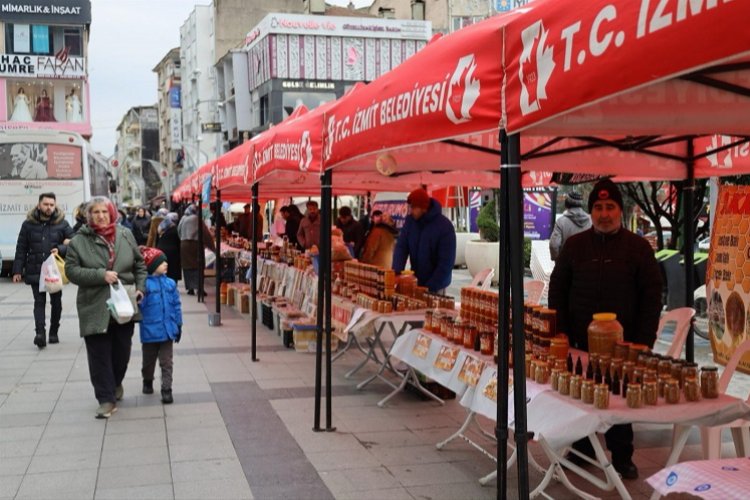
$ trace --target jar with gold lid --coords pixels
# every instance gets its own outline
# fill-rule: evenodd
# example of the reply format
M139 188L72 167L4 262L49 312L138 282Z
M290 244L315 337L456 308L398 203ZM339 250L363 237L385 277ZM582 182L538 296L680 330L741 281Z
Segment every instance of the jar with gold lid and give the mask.
M693 402L700 400L700 390L697 377L687 377L684 382L683 389L686 401Z
M685 362L687 363L682 364L680 375L679 378L682 387L686 378L694 378L698 379L699 375L698 367L697 363L689 363Z
M571 398L576 399L581 399L581 393L582 377L579 375L572 375L570 378L569 390L569 394Z
M630 381L634 381L633 377L635 368L635 362L631 361L626 361L623 365L623 370L622 379L626 374Z
M643 407L643 399L642 386L639 384L629 384L628 387L626 399L628 407L634 409Z
M559 374L558 385L558 390L559 394L567 396L569 393L571 376L570 372L564 371Z
M682 375L682 368L687 363L683 360L677 359L673 359L671 366L671 376L676 379L680 380L680 384L682 385L684 381L684 377ZM696 371L696 378L697 376L697 369Z
M646 368L649 369L657 370L658 371L659 364L661 360L661 357L657 354L655 354L646 359Z
M672 404L676 404L680 402L680 389L678 380L674 379L670 377L666 382L665 393L665 399L667 403Z
M671 358L665 356L659 360L658 365L658 373L663 374L669 374L671 377L672 369L672 362Z
M643 383L643 398L645 405L657 405L658 397L658 389L656 381L648 381Z
M535 380L538 360L537 360L530 356L529 364L529 368L527 370L526 374L528 379L533 380L531 381Z
M716 366L706 366L701 369L701 378L700 382L701 392L701 396L705 399L715 399L719 397L718 376L718 370Z
M659 397L664 398L666 397L666 391L667 383L671 378L671 376L663 375L659 375L657 382L657 390Z
M617 315L613 313L605 313L597 313L593 315L593 321L589 324L587 332L588 336L588 348L590 353L613 355L615 343L623 340L623 327L617 320Z
M581 381L581 401L586 404L594 404L594 381L590 379L586 379Z
M657 370L651 369L646 369L643 375L643 381L644 383L648 382L652 382L657 383L658 379L658 374Z
M602 410L609 408L609 386L606 384L596 384L594 391L594 404L595 408Z

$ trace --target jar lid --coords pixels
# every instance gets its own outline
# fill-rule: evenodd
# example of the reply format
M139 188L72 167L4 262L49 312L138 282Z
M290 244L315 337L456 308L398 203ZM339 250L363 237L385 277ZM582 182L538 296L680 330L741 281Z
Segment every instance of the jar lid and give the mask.
M593 314L593 320L596 321L614 321L617 319L617 315L614 313L601 312L603 313L597 313Z
M701 369L704 371L709 371L713 372L714 371L718 371L718 368L715 366L705 366Z

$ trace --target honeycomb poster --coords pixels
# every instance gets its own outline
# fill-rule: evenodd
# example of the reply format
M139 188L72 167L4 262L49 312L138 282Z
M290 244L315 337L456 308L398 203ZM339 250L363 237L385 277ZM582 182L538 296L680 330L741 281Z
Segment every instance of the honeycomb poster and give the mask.
M737 347L750 336L750 186L721 186L718 199L712 235L707 276L707 290L709 325L709 333L715 361L722 364L726 364ZM750 373L750 352L739 362L738 369L746 373Z

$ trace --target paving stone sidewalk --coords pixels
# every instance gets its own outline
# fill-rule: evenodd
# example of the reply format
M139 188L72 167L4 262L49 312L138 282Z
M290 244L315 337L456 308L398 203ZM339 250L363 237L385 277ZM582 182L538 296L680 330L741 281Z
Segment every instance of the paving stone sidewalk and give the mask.
M175 405L162 406L157 395L141 395L140 346L136 333L130 367L124 385L126 393L117 413L108 420L94 420L95 401L89 379L85 348L78 335L74 286L65 288L61 343L39 351L32 343L34 329L30 288L1 279L0 290L0 498L188 499L239 498L447 499L496 498L496 484L481 487L476 480L495 468L495 464L465 443L457 441L438 452L434 444L455 432L467 413L454 400L442 407L407 394L398 395L386 409L375 405L390 389L376 382L357 392L356 383L374 373L374 364L364 368L350 381L343 375L362 360L361 354L350 351L333 365L333 433L313 433L314 356L285 349L274 332L258 327L258 363L251 362L249 318L225 309L220 327L208 328L207 309L213 311L212 290L206 304L198 304L194 297L182 295L185 324L182 342L175 347ZM662 428L639 428L636 458L643 478L658 470L669 452L670 433ZM647 497L651 492L642 480L627 485L635 498ZM698 457L701 449L694 437L682 458ZM548 490L555 498L571 498L559 484ZM534 472L532 488L542 477ZM516 489L512 470L510 489Z

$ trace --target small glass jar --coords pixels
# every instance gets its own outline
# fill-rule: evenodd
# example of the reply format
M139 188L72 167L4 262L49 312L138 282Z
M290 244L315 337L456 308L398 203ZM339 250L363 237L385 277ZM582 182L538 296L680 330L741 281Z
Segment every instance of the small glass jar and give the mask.
M567 363L567 359L562 359L556 358L554 362L554 367L560 369L562 373L562 371L568 371Z
M656 381L649 381L643 383L643 399L645 405L657 405L658 397L658 389Z
M685 362L682 366L679 378L681 387L685 386L684 385L684 381L688 378L692 377L698 379L700 376L698 367L697 363L689 363Z
M609 386L606 384L596 384L594 391L594 404L595 408L602 410L609 408Z
M637 362L638 356L641 352L648 352L649 350L648 346L643 344L636 344L634 343L629 346L628 357L628 361Z
M643 375L643 381L644 383L649 382L653 382L656 384L658 380L658 375L657 370L651 369L646 369Z
M626 341L619 341L615 343L613 355L613 359L617 360L618 359L623 360L627 359L628 355L629 347L631 343Z
M570 372L565 371L565 372L560 373L558 381L558 389L559 394L567 396L569 395L570 383L571 376Z
M671 376L663 375L658 376L657 386L658 396L662 398L666 397L665 393L667 385L667 383L671 378Z
M525 357L525 370L527 378L531 378L530 375L531 365L532 361L532 357L530 354L526 354Z
M623 359L620 359L616 358L612 360L611 369L611 377L612 375L613 379L616 372L618 376L621 380L623 377L623 363L624 363Z
M693 402L700 400L700 390L697 377L687 377L684 382L683 389L686 401Z
M533 380L531 381L535 380L538 360L532 358L529 362L529 367L527 371L527 378Z
M476 336L477 332L476 328L472 326L467 325L463 327L463 346L468 349L473 349L476 342ZM527 357L530 361L530 355L527 355ZM528 360L527 362L527 370L528 368Z
M671 365L671 376L676 379L680 380L681 387L684 382L684 378L682 375L682 369L685 364L684 360L674 359Z
M428 309L425 313L424 328L427 332L432 331L433 310ZM338 282L338 277L337 280Z
M569 348L569 344L567 336L563 335L557 335L550 339L550 354L554 356L558 359L566 360L568 354Z
M665 392L665 399L668 404L678 404L680 401L680 389L678 380L674 379L670 377L666 383Z
M570 378L569 390L569 394L571 398L576 399L581 399L581 393L582 377L578 375L572 375Z
M537 364L537 368L535 374L535 382L542 385L549 383L549 376L548 363L544 361L539 361Z
M626 399L627 405L630 408L641 408L643 405L643 395L642 386L639 384L629 384L628 387Z
M658 362L658 374L667 374L672 375L672 362L671 358L667 357L662 357ZM680 380L677 377L676 380Z
M585 404L594 404L594 381L589 379L581 381L581 401Z
M442 318L441 322L440 335L444 338L448 339L453 326L453 318L447 315Z
M645 368L647 365L652 356L651 356L650 352L646 351L641 351L640 353L639 351L636 361L636 367L641 368Z
M642 384L643 382L644 368L635 368L632 373L632 377L629 376L629 381L632 383L638 384Z
M718 378L718 369L714 366L704 366L701 371L701 379L700 383L701 391L701 396L705 399L715 399L719 397Z
M635 369L635 362L631 361L626 361L623 365L623 374L621 374L621 378L624 379L624 376L627 375L629 381L633 381L633 373Z
M482 332L480 339L480 350L481 354L491 356L494 352L494 340L495 334L490 330Z
M441 332L441 327L444 314L438 310L434 310L432 316L431 329L430 331L439 335Z
M558 383L560 374L560 370L556 368L551 369L550 380L551 387L553 391L558 391Z
M661 356L657 354L649 354L649 355L646 359L645 369L652 369L657 370L659 362L660 362Z

